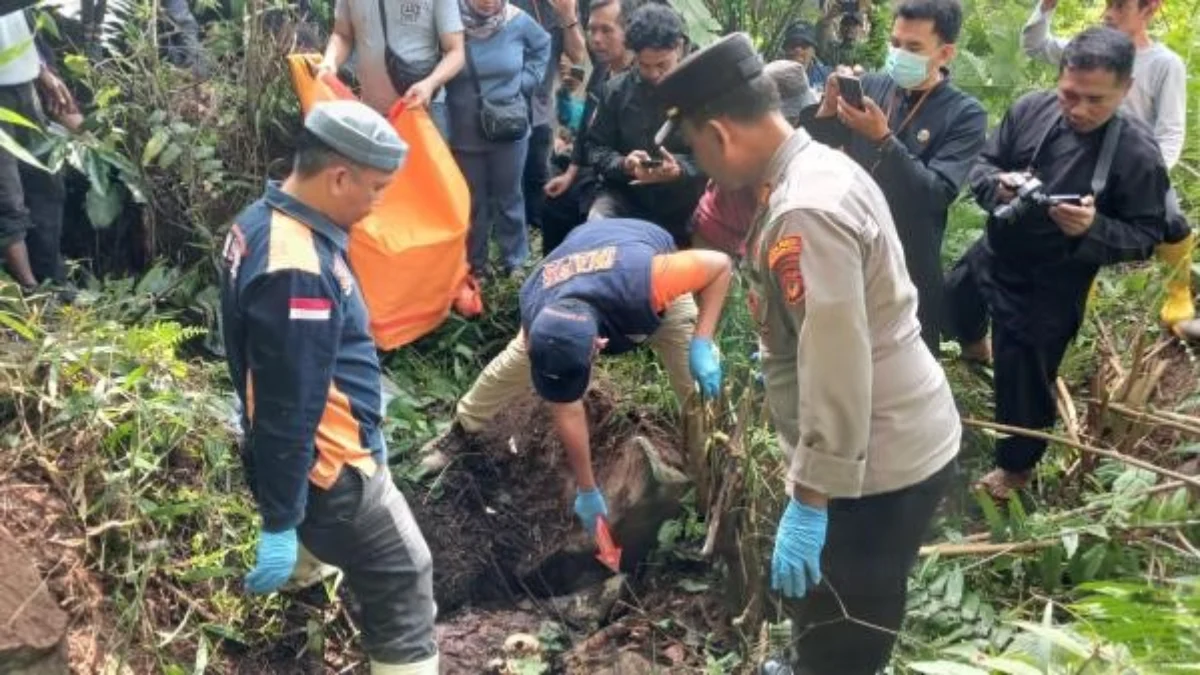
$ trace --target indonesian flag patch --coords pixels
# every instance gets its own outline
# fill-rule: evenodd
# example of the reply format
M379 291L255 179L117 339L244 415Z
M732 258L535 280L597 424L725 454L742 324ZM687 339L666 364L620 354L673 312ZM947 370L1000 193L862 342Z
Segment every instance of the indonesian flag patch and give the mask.
M329 321L331 315L332 301L324 298L290 298L289 303L289 320Z

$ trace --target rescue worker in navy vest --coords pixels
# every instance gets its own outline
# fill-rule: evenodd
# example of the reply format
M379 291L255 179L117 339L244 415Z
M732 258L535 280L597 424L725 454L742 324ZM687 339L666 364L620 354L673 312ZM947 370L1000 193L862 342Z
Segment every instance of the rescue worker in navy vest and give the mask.
M684 21L677 11L665 4L651 3L637 8L628 18L625 43L635 55L635 67L608 82L587 133L588 162L600 182L588 218L640 218L656 223L672 234L677 246L685 249L690 243L690 219L708 180L692 161L689 149L677 134L658 140L654 135L664 122L664 113L653 98L653 88L656 82L677 65L687 44Z
M946 277L950 327L962 345L984 343L990 322L994 366L995 412L997 422L1032 429L1048 429L1055 423L1057 372L1066 350L1081 326L1088 291L1101 266L1149 258L1167 231L1165 200L1169 184L1161 153L1149 127L1133 117L1117 114L1131 81L1135 47L1128 37L1113 29L1101 27L1084 30L1065 47L1056 91L1039 91L1024 96L1011 107L988 142L969 179L976 202L990 214L984 235ZM980 484L999 500L1027 485L1047 443L1027 437L1009 436L995 443L996 469L983 478ZM1030 174L1043 184L1038 194L1082 196L1037 204L1032 194L1016 200L1013 193ZM1106 168L1104 144L1111 144Z
M837 76L826 78L826 92L820 106L805 112L801 122L816 140L843 149L869 172L885 193L904 249L907 267L919 294L918 313L924 340L936 357L940 352L943 281L941 254L949 208L957 198L987 137L987 113L977 100L950 84L947 66L954 58L963 15L960 0L902 0L895 7L889 52L884 72L862 75L863 109L858 109L841 98ZM849 75L847 67L838 72Z
M752 313L758 325L767 400L783 452L789 459L787 501L776 536L770 578L794 624L790 664L771 662L765 672L831 675L874 675L886 665L905 612L907 576L937 506L952 477L961 435L960 421L945 374L921 339L916 313L917 298L885 196L864 169L847 156L812 140L804 129L793 129L781 112L779 95L745 33L736 33L697 53L659 84L659 96L693 148L698 162L719 185L732 191L755 186L761 196L759 213L747 236L743 270L749 282Z
M349 227L365 216L406 158L408 148L382 116L357 100L320 103L307 116L291 174L282 184L269 184L263 197L238 215L225 241L222 286L222 326L230 373L243 409L245 475L262 519L255 566L244 582L251 593L269 593L287 583L305 549L321 561L341 568L362 609L359 624L373 675L436 675L438 668L430 551L402 495L391 480L381 428L381 372L364 302L345 258Z
M709 250L676 251L671 235L653 223L629 219L601 219L580 225L534 269L520 291L521 330L502 353L492 360L467 393L459 400L454 425L422 448L424 470L433 471L446 464L447 440L480 431L500 410L532 385L537 394L551 404L555 427L577 482L576 514L588 532L593 532L597 516L607 515L607 505L592 473L587 419L582 400L590 381L591 364L596 354L617 355L648 343L659 355L682 405L698 383L703 396L717 397L721 384L721 369L713 337L731 278L732 262L727 254Z

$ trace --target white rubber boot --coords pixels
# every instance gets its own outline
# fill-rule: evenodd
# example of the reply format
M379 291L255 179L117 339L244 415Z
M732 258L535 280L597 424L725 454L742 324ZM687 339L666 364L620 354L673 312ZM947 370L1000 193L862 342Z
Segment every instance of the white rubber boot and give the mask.
M439 675L439 654L435 655L421 662L405 664L387 664L371 660L371 675Z

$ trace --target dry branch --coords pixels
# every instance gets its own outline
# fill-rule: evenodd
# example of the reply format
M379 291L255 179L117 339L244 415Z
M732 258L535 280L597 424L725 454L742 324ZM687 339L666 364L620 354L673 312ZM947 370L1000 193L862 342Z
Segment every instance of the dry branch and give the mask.
M1029 552L1051 547L1062 541L1062 536L1069 534L1087 534L1086 530L1069 530L1053 537L1015 542L989 543L963 542L951 542L922 546L918 555L925 557L935 555L942 557L974 555L1000 555L1014 553ZM1122 533L1128 535L1138 532L1160 531L1165 530L1178 531L1178 527L1194 525L1196 521L1174 522L1135 525L1126 527L1113 527Z
M1063 418L1067 435L1073 442L1080 442L1080 427L1076 411L1071 394L1062 378L1058 377L1055 384L1058 392L1057 403L1060 415Z
M1178 480L1192 486L1200 488L1200 478L1186 475L1174 470L1159 466L1143 460L1113 451L1099 448L1052 434L1040 431L968 418L963 418L963 424L979 428L1002 432L1011 435L1023 436L1062 444L1093 455L1104 457L1153 472L1157 474Z
M1128 417L1137 422L1160 425L1184 433L1200 436L1200 418L1172 413L1168 415L1166 411L1140 410L1119 403L1111 402L1107 406L1115 412Z

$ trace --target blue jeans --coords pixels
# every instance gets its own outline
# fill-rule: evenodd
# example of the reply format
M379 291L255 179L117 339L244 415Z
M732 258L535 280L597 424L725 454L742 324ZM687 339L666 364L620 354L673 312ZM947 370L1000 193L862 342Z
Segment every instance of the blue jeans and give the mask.
M489 143L487 149L476 151L454 150L454 155L470 188L471 196L471 223L468 235L468 261L475 275L482 275L487 266L489 238L494 235L500 250L502 267L507 272L521 266L529 256L528 235L525 220L525 204L522 181L528 146L528 138L511 143Z

